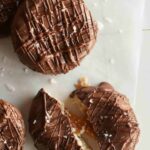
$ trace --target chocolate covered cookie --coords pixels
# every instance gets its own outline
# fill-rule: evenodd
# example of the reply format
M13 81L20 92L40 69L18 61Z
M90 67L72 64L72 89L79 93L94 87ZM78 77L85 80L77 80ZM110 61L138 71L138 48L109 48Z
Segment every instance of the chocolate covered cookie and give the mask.
M92 126L93 130L92 132L94 133L97 138L97 141L100 147L96 149L99 150L134 150L136 145L138 141L140 131L139 128L135 115L132 109L126 96L123 95L116 91L110 84L106 83L101 83L99 86L95 87L86 87L78 89L71 94L72 101L74 101L74 107L76 102L77 104L78 102L78 110L82 110L82 114L84 114L84 120L88 121L88 123Z
M9 33L11 24L12 18L14 15L16 11L19 4L20 0L0 0L0 37L8 34Z
M19 110L12 105L5 101L1 100L0 101L0 150L22 150L23 148L24 141L25 135L25 128L23 119L21 114Z
M46 74L55 74L66 73L74 68L79 65L81 61L90 51L94 45L96 41L97 33L97 24L93 19L91 13L88 9L83 0L25 0L21 5L18 10L13 22L12 29L12 38L14 47L16 52L20 58L21 62L33 70Z
M29 116L29 131L34 141L35 147L39 150L82 150L84 146L84 148L89 149L85 146L87 145L82 145L79 138L76 135L73 130L69 117L69 115L65 109L64 111L63 105L58 102L58 101L51 97L42 89L39 92L32 102L31 108Z

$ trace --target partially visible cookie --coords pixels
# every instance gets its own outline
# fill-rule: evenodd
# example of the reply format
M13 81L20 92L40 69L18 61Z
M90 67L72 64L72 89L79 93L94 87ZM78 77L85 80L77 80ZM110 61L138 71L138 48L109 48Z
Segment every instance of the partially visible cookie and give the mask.
M16 11L19 4L20 0L0 0L0 37L6 35L10 32L10 29L12 18L14 15Z
M31 108L29 116L29 131L34 141L35 147L39 150L83 150L83 147L87 150L86 145L82 145L80 139L76 136L74 132L69 118L69 114L67 112L63 107L58 101L51 97L42 89L39 92L32 102Z
M0 150L22 150L25 138L25 128L23 119L21 114L19 110L15 107L7 102L3 100L0 100Z
M116 91L110 84L106 83L101 83L99 86L95 87L84 87L76 90L71 94L71 98L74 98L74 102L78 102L78 109L83 110L82 112L91 126L92 126L95 136L97 136L97 140L99 145L99 150L134 150L136 145L138 141L140 131L139 128L135 115L132 109L126 96L123 95Z
M90 12L85 4L83 0L25 0L21 5L18 10L13 22L12 29L12 37L13 43L15 50L18 55L21 62L33 70L45 74L55 74L66 73L71 70L78 66L83 58L89 53L95 44L97 36L97 24L94 20Z

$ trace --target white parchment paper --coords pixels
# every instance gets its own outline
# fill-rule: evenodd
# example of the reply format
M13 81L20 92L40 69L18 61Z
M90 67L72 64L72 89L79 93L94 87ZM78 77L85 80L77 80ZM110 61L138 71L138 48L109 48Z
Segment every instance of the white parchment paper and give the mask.
M77 68L65 75L52 76L50 75L43 75L32 71L20 63L15 53L14 53L10 38L0 39L0 97L7 100L15 105L20 108L24 116L27 125L28 112L30 105L31 99L37 92L40 88L44 88L53 96L61 100L66 99L70 93L74 88L74 83L76 83L79 78L83 76L88 77L91 84L97 84L102 81L107 81L111 83L120 91L125 94L130 98L131 104L133 104L137 101L134 100L137 80L137 74L139 61L141 41L141 26L142 16L143 12L144 0L85 0L85 1L91 10L98 22L98 24L101 29L99 33L98 38L96 45L90 54L82 61L81 66ZM26 141L25 150L32 150L34 149L32 140L29 137L27 132L27 137Z

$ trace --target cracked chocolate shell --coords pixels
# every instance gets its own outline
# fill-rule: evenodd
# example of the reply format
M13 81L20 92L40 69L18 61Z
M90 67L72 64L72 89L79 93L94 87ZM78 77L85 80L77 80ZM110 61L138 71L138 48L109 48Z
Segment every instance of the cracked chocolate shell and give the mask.
M78 89L71 94L72 101L74 101L78 103L78 108L81 108L78 110L82 110L82 115L83 113L86 120L87 120L92 127L94 133L97 138L97 139L99 146L98 150L134 150L136 145L138 141L140 131L139 128L135 115L132 109L126 96L123 95L116 91L110 84L106 83L101 83L99 86L95 87L87 87Z
M16 11L19 4L20 0L0 0L0 37L8 34L10 29L12 17L13 17Z
M0 101L0 150L22 150L23 148L24 141L25 135L25 128L23 119L21 114L19 110L12 105L5 101L1 100Z
M75 134L71 125L70 118L69 120L68 114L61 104L58 101L51 97L42 89L43 90L40 90L36 97L34 99L31 106L29 117L29 131L34 141L35 147L39 150L83 150L83 147L86 147L86 145L82 145L79 139ZM84 149L88 150L88 147Z
M45 74L55 74L66 73L74 68L79 65L81 61L90 51L94 45L96 41L97 31L97 24L93 19L91 13L86 6L83 0L30 0L25 0L19 8L13 22L12 29L12 38L14 47L16 52L20 58L21 62L33 70Z

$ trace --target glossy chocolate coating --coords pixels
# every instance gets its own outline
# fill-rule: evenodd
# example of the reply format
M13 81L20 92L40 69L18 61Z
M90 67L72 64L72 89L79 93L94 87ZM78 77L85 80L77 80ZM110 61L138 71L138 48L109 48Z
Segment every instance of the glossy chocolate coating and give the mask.
M138 125L135 115L131 107L127 98L123 95L114 90L114 89L110 84L106 83L101 83L99 86L95 87L88 87L79 89L75 91L71 94L71 97L77 96L81 101L87 108L87 119L90 123L91 124L99 142L99 149L102 150L134 150L135 146L138 141L140 131Z
M19 4L20 0L0 0L0 37L4 36L9 34L10 30L11 22L12 18L14 15L16 11Z
M55 74L66 73L74 68L79 65L81 60L88 54L94 45L96 41L97 31L97 24L93 19L90 12L82 0L25 0L22 4L17 13L13 22L12 29L12 38L14 47L21 61L27 66L33 70L46 74Z
M36 97L33 100L29 116L29 131L34 141L35 145L38 150L81 150L81 148L78 144L74 136L71 128L70 121L65 111L64 113L63 111L60 104L53 98L48 95L48 94L43 91L45 90L40 90Z
M7 101L0 100L0 150L22 150L23 148L24 141L25 135L25 131L24 122L22 118L22 116L18 109L16 108L12 105L6 102Z

